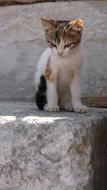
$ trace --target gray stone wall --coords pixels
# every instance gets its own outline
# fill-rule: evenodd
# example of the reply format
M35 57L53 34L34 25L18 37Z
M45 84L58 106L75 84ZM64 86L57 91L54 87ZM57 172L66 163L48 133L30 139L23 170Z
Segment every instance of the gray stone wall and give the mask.
M37 61L40 55L47 45L45 41L44 33L40 18L43 17L48 17L56 19L69 19L81 18L85 20L85 27L84 29L82 47L83 45L84 61L81 76L82 95L87 96L95 97L99 97L107 96L107 31L107 8L106 10L107 2L105 1L77 1L73 2L71 1L69 2L45 3L19 6L0 7L0 100L18 100L29 101L33 100L35 88L34 81L34 75Z
M70 190L107 190L107 162L106 158L107 152L107 109L89 109L88 113L84 114L80 114L67 112L53 113L44 112L40 111L36 111L33 103L0 103L0 190Z

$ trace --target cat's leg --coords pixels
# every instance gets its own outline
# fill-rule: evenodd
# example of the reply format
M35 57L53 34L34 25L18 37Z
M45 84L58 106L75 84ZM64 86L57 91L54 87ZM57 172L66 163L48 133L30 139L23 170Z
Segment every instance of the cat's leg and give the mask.
M79 112L83 113L88 111L88 108L84 105L82 105L81 101L81 97L80 82L80 78L79 73L75 73L72 81L72 84L70 85L71 93L72 100L71 100L73 108L73 109L75 112Z
M56 87L56 82L55 81L51 81L47 80L47 103L44 108L46 111L59 111L58 101L58 97Z

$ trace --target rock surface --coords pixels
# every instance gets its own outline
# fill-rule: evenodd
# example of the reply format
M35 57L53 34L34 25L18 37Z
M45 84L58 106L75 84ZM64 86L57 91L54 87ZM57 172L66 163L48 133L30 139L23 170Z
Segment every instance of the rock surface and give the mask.
M42 112L35 109L34 104L30 103L0 103L0 190L70 190L106 190L107 188L106 176L107 172L106 170L107 166L106 156L107 138L107 109L89 109L89 112L86 114L79 114L67 112L53 113Z
M45 40L44 33L40 18L43 17L48 17L56 19L68 19L83 18L85 21L85 25L83 38L83 42L84 62L81 75L82 79L82 89L83 95L88 96L102 96L102 97L107 95L107 55L106 57L107 49L107 8L106 10L107 1L77 1L73 2L72 1L68 2L64 2L35 4L31 5L2 7L0 9L0 99L11 100L20 100L29 101L33 100L34 94L34 73L36 68L36 64L39 57L41 53L47 45L46 46Z

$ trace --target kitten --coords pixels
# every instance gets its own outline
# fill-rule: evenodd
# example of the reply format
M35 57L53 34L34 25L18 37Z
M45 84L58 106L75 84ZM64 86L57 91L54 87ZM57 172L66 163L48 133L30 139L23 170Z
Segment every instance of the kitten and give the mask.
M72 21L58 21L41 18L44 27L46 36L46 40L49 46L43 53L40 58L38 62L37 69L35 76L36 88L36 92L35 96L36 104L39 109L43 109L47 111L58 111L61 109L68 111L83 112L87 112L87 107L83 105L82 106L80 95L80 70L82 61L81 54L80 43L82 35L83 25L83 20L79 19Z

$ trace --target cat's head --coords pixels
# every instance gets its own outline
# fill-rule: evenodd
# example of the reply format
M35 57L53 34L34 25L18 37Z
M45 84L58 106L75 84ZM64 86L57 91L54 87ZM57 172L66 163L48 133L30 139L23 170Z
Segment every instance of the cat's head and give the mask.
M84 24L83 20L81 19L79 19L71 21L58 21L47 19L41 18L45 30L46 38L47 42L50 48L51 47L58 55L59 56L64 56L68 55L70 51L71 51L76 47L78 46L81 40L82 32Z

